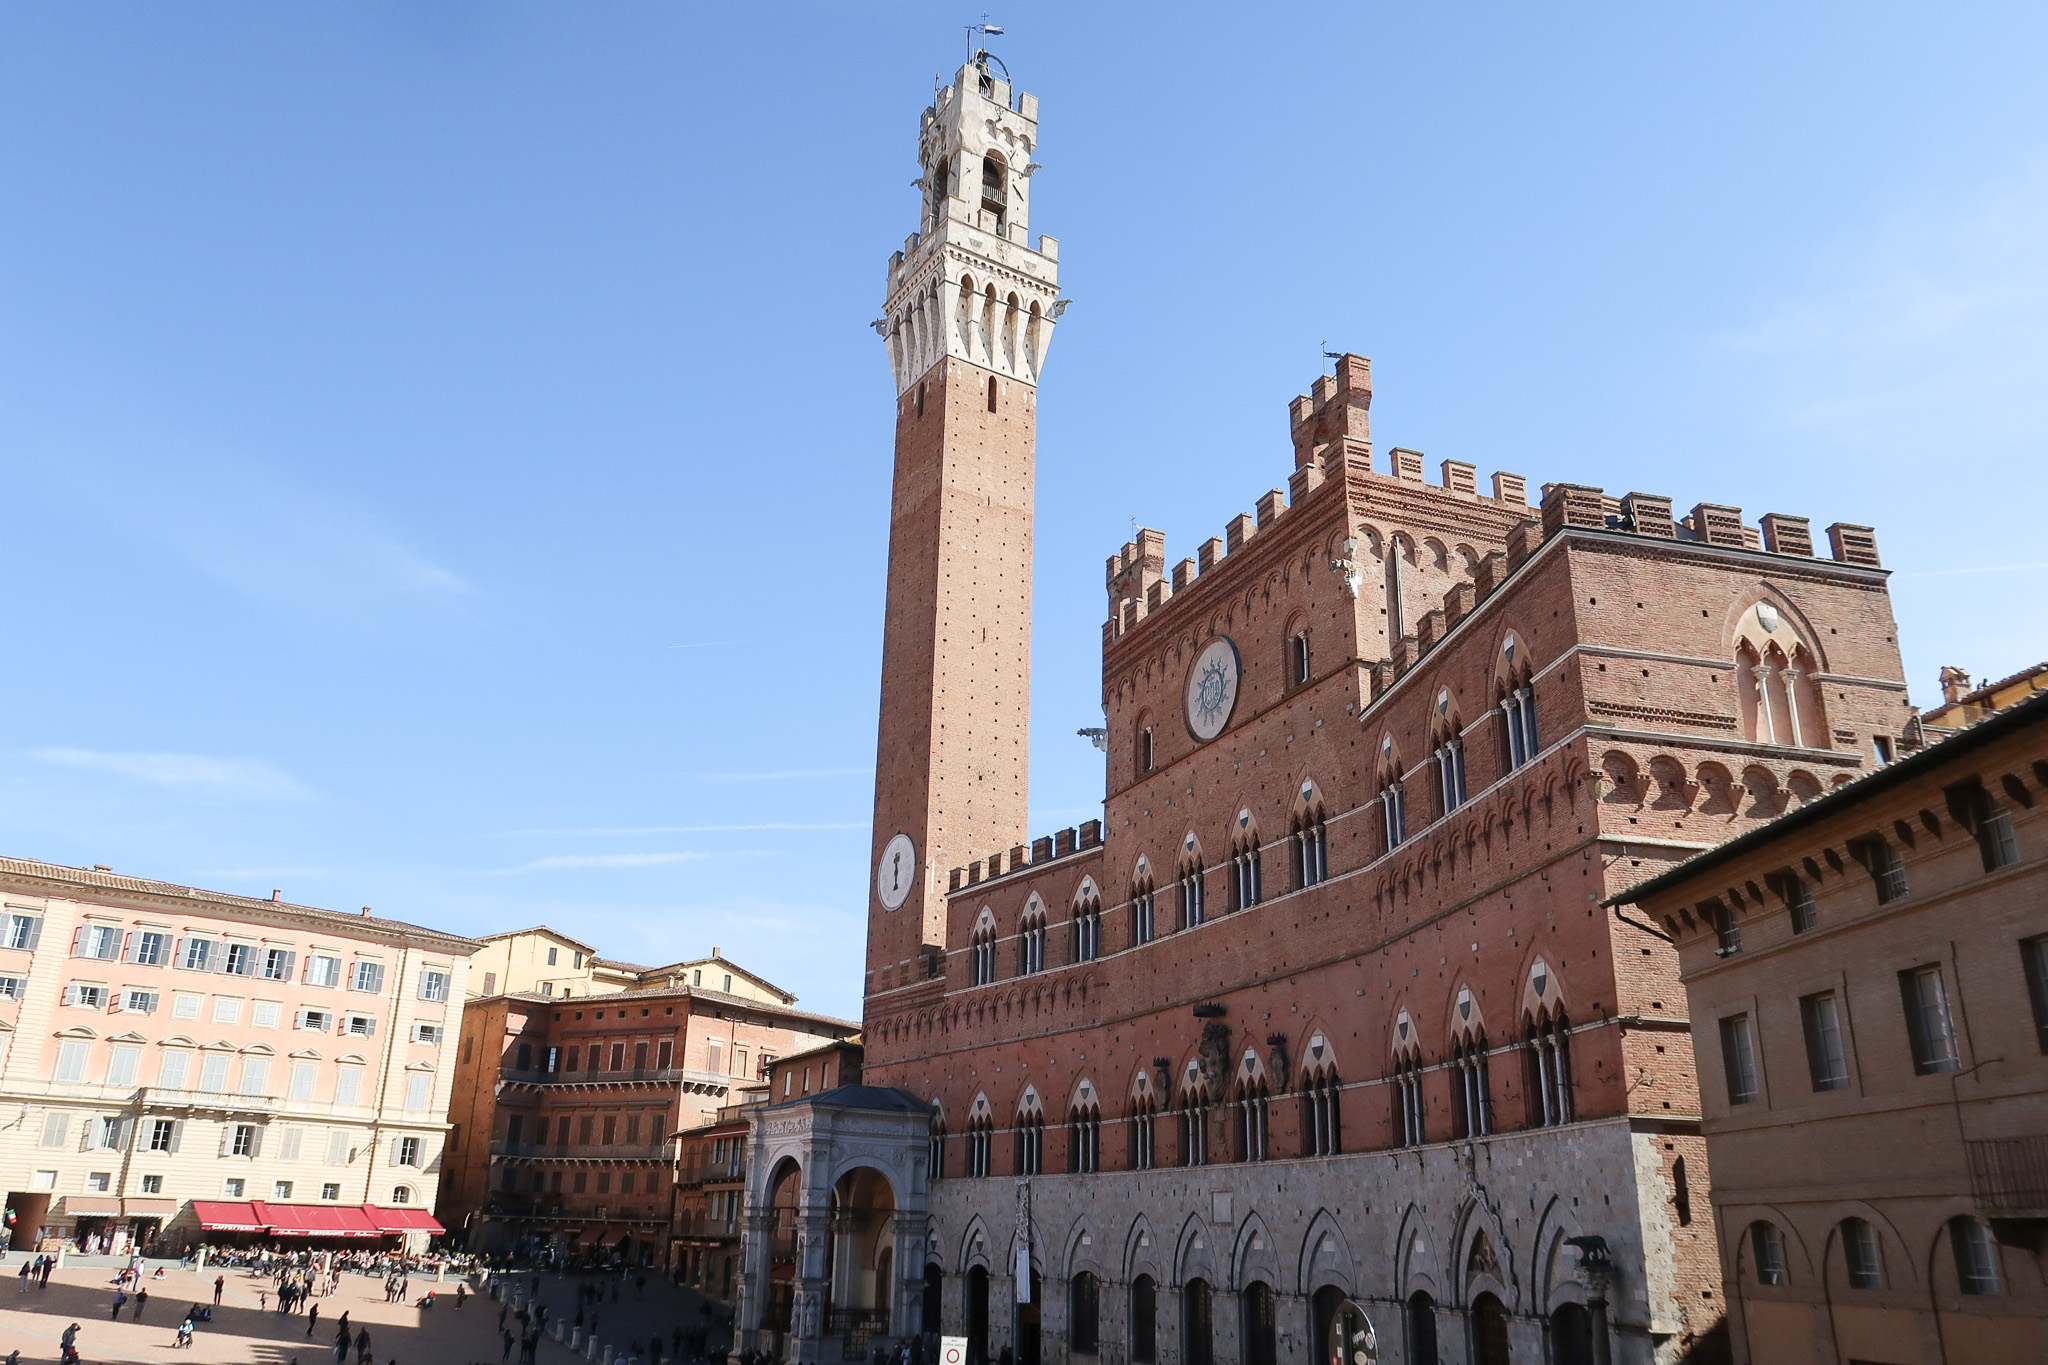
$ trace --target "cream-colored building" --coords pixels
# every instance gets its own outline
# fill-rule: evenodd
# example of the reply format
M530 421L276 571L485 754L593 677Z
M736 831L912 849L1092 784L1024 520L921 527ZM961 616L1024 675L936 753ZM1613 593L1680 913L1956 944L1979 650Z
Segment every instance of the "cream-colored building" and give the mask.
M661 987L690 986L774 1005L792 1005L797 997L723 958L715 946L710 956L653 967L602 957L595 946L543 925L483 937L472 960L467 999L480 999L503 995L525 994L553 998L571 998Z
M0 1175L18 1249L63 1237L84 1245L176 1247L236 1229L277 1228L281 1234L355 1236L373 1245L381 1233L431 1233L459 1020L477 941L387 919L229 895L90 869L0 858Z

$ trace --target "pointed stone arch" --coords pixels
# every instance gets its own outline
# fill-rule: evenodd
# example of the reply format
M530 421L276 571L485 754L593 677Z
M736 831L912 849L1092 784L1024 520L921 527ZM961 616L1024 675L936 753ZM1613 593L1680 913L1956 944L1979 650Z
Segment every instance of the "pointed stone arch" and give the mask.
M1254 1280L1277 1286L1285 1283L1280 1259L1272 1237L1263 1218L1255 1209L1246 1213L1233 1233L1228 1284L1233 1291L1241 1290Z
M1295 1292L1307 1299L1324 1284L1336 1284L1349 1297L1356 1294L1360 1279L1342 1224L1327 1208L1318 1208L1310 1220L1300 1243Z

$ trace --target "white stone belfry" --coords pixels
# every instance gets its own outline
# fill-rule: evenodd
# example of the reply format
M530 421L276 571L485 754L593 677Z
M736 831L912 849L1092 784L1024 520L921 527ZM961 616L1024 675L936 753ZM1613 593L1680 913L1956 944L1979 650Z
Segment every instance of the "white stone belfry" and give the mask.
M960 359L1019 382L1036 385L1062 302L1057 300L1058 240L1041 235L1034 250L1028 234L1030 189L1037 139L1037 98L1025 92L1013 96L1009 82L990 71L984 60L964 65L920 117L921 227L889 261L885 316L874 324L885 340L899 397L945 357Z

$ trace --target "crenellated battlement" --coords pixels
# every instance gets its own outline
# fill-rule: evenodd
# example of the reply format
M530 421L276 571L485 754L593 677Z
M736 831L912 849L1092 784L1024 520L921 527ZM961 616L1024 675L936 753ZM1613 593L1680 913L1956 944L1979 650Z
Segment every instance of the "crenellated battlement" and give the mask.
M990 881L1100 847L1102 842L1102 821L1092 820L1034 840L1028 845L1019 845L974 861L965 866L950 869L947 888L949 893Z

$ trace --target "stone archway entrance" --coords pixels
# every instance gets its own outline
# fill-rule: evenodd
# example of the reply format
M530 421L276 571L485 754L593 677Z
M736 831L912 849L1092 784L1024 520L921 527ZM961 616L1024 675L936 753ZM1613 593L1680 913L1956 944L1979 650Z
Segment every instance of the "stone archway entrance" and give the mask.
M841 1177L832 1189L826 1271L829 1288L825 1318L825 1334L845 1341L846 1359L865 1360L874 1338L889 1336L894 1273L895 1195L889 1180L873 1168L858 1167Z

